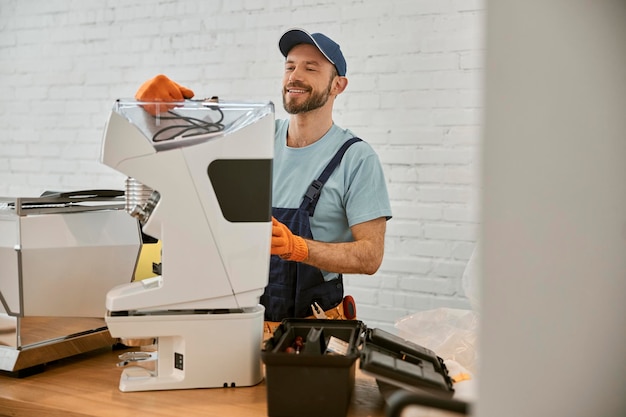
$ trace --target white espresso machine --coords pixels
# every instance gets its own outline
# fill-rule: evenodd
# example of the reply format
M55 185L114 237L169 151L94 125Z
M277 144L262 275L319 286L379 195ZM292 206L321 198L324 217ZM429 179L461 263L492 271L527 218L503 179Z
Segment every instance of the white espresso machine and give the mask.
M126 210L139 220L144 233L162 241L160 275L111 288L106 297L106 322L111 335L126 341L145 341L128 345L137 345L149 340L157 346L153 352L127 352L119 365L124 367L119 385L120 391L135 391L247 386L255 385L263 379L260 355L263 333L264 307L258 303L268 281L271 234L271 182L274 128L274 108L272 102L226 102L214 99L165 104L118 100L115 104L105 130L101 159L104 164L126 175Z

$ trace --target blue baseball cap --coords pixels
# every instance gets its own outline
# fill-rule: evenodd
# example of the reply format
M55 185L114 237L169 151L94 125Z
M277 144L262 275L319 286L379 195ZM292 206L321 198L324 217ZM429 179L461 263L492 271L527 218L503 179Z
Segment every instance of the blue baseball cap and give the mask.
M316 46L320 51L336 68L339 76L345 76L347 68L346 62L338 44L323 34L319 33L309 34L306 30L296 28L286 31L279 40L279 48L282 54L286 57L291 49L298 44L310 44Z

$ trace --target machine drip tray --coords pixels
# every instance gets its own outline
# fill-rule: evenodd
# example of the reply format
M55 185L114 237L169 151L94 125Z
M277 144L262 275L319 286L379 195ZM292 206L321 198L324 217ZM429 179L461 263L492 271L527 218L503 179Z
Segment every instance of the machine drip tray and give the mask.
M112 338L103 319L98 318L54 317L16 317L0 314L0 370L5 374L16 377L25 377L45 370L45 364L57 360L105 347L111 347L116 344L117 339Z

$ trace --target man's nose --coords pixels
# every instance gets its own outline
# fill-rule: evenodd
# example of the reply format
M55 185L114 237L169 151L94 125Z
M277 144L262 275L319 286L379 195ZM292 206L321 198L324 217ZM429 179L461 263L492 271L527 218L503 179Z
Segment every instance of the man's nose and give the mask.
M300 78L301 70L297 67L295 67L291 72L289 76L289 81L296 81L300 80L301 76Z

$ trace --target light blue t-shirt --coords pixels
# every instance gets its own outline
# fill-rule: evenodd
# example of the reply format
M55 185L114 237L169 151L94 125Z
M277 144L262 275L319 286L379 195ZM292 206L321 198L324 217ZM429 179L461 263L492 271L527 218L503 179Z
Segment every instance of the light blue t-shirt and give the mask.
M314 215L311 219L311 230L315 240L326 242L346 242L354 240L350 230L351 226L381 217L391 218L391 210L383 170L377 155L367 142L358 142L349 147L340 164L332 174L322 189ZM275 152L273 164L273 178L272 203L273 207L289 208L298 208L302 202L303 197L312 181L318 178L322 171L345 141L355 136L351 131L342 129L335 125L320 139L311 145L300 148L287 147L286 140L289 120L276 120L275 145ZM337 274L324 273L326 281L335 278Z

